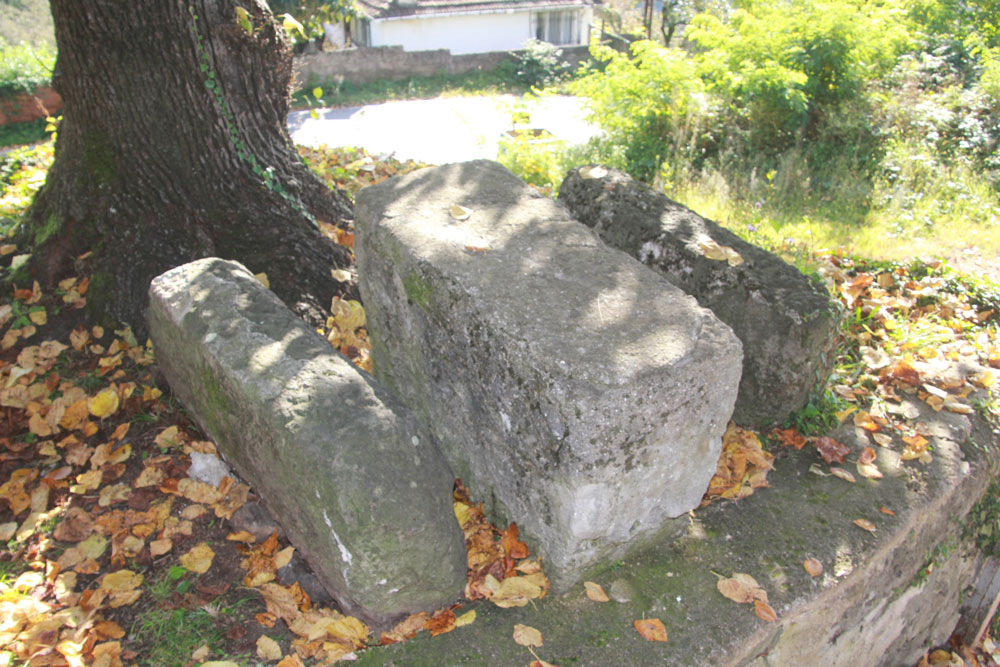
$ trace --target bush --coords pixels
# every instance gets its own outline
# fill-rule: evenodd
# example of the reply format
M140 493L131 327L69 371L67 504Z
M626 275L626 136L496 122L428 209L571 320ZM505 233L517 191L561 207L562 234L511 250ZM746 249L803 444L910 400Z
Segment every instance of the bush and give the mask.
M32 93L40 86L47 85L50 81L56 55L55 50L44 44L33 46L25 43L11 44L0 38L0 97L12 97L20 93Z
M512 76L517 82L530 88L543 88L559 82L569 74L570 66L561 60L562 52L558 47L552 44L535 40L528 40L524 45L521 51L510 52L514 59L509 66Z
M607 134L608 140L623 147L625 162L624 169L631 175L642 180L651 180L665 161L697 160L709 151L714 141L707 127L715 112L696 73L693 62L683 51L662 47L651 41L639 41L631 45L631 56L603 47L597 47L592 54L605 65L603 72L594 72L570 84L570 91L587 98L592 118Z

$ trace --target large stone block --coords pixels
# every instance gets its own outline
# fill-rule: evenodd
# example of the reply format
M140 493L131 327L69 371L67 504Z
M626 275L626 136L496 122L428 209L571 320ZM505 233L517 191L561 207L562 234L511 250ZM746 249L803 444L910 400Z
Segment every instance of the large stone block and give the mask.
M451 496L454 477L430 436L391 394L341 356L266 289L239 263L207 258L168 271L151 282L148 321L160 369L197 422L214 439L227 459L264 499L292 541L346 612L381 625L400 615L439 607L455 600L463 589L466 566L464 540L453 514Z
M378 377L391 386L434 432L454 469L498 518L516 520L527 534L537 539L555 587L564 587L582 574L582 566L617 558L629 543L655 532L668 520L697 506L716 467L722 433L733 409L741 361L740 343L729 328L691 298L630 257L605 245L592 231L571 219L560 205L536 193L498 163L478 161L422 170L358 192L356 210L358 266ZM454 203L473 210L463 221L450 212Z
M589 168L571 170L561 186L559 199L576 219L593 228L605 242L639 259L696 299L732 328L743 344L743 371L734 417L740 424L764 426L783 419L806 404L811 393L822 391L834 362L836 336L841 316L839 307L829 296L825 289L773 254L746 242L727 230L622 173L610 170L596 179ZM705 238L736 251L744 262L733 267L726 261L705 257Z

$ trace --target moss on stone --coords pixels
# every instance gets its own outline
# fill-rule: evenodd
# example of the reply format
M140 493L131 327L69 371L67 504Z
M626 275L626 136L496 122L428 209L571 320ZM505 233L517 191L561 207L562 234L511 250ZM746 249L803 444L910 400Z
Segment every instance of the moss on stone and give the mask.
M407 298L413 303L418 304L425 312L428 308L432 292L432 286L413 269L404 280L404 288Z

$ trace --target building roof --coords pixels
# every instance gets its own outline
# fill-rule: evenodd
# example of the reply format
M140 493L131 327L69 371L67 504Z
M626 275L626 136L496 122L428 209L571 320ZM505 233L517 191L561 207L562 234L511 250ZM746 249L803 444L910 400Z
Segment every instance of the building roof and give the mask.
M501 13L515 10L554 9L588 6L596 3L592 0L356 0L356 4L361 13L368 17L377 19L418 17L449 14Z

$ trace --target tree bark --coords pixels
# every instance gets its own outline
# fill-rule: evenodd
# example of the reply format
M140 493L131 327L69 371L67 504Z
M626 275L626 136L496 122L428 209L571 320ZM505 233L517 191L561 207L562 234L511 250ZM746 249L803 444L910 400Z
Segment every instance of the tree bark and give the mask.
M314 221L341 223L351 218L350 202L344 194L330 190L308 170L293 148L286 129L291 62L288 39L260 0L50 0L59 51L52 83L65 101L53 165L26 218L23 233L35 248L29 266L32 277L49 286L72 270L75 258L90 250L93 271L88 301L98 315L108 315L143 332L149 280L165 270L200 257L215 256L238 260L254 272L267 272L272 289L292 308L312 321L321 317L335 295L356 296L354 285L333 280L330 270L351 264L351 252L322 235ZM242 25L236 8L245 7L252 26L252 35Z

